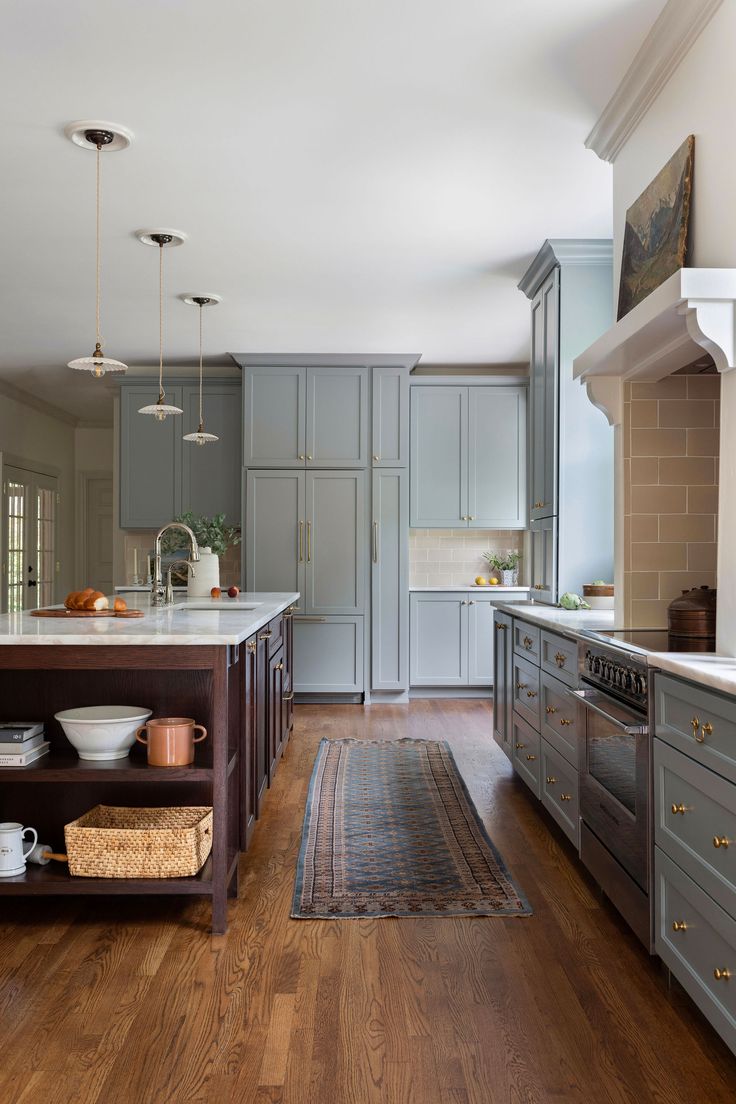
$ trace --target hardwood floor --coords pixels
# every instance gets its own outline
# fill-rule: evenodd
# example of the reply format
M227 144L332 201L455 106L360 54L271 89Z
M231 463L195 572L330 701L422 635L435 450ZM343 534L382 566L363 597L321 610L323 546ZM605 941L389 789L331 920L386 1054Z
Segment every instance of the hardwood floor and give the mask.
M602 1104L732 1102L736 1091L736 1061L682 993L649 958L583 872L567 843L519 782L490 738L490 705L484 701L430 700L406 706L297 706L294 735L242 870L239 900L230 903L230 931L224 938L208 935L209 905L188 899L4 899L0 916L0 1101L4 1104L267 1104L497 1104L501 1102ZM420 737L449 739L480 814L535 911L532 918L490 918L291 921L289 916L307 785L319 738L349 735L370 738Z

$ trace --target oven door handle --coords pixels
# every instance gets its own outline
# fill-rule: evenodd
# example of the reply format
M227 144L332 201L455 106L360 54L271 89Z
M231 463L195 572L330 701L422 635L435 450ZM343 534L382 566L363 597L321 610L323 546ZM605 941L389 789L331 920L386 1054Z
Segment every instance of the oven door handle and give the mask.
M626 725L619 719L615 717L590 700L585 690L572 690L568 691L573 695L588 709L594 711L615 727L627 735L634 736L645 736L649 734L649 726L645 724L639 725Z

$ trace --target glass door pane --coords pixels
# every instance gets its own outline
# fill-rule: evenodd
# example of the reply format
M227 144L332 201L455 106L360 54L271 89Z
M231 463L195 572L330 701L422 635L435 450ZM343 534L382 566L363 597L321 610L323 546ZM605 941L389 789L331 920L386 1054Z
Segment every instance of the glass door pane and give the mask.
M54 604L55 598L56 523L56 491L48 486L42 486L38 480L35 487L35 509L36 537L34 550L36 591L35 602L29 601L28 605L34 605L38 608Z
M22 480L21 473L15 472L11 475L10 470L6 469L8 478L5 483L4 505L6 542L6 554L4 558L6 565L6 584L5 607L8 612L16 612L23 609L25 604L25 576L27 515L29 494L29 484Z
M3 603L8 613L55 604L56 599L56 557L58 510L57 482L55 477L7 466L4 470L3 497L4 564L5 568Z

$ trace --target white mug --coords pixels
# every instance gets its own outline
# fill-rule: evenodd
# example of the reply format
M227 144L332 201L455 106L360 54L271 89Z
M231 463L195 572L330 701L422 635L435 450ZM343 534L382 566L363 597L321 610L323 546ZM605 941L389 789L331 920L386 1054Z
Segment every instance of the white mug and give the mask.
M26 859L37 843L38 837L35 829L23 826L16 822L1 822L0 827L0 877L10 877L25 873L26 867ZM33 841L24 849L24 839L27 833L32 833Z

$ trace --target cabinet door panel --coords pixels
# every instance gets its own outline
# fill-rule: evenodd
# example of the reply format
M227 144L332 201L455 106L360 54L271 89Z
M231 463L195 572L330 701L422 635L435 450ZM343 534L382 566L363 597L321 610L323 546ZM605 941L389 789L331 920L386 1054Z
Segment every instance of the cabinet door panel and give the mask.
M431 593L415 592L410 595L411 626L410 633L410 655L411 685L416 686L464 686L468 681L468 604L464 594L452 593Z
M168 417L161 424L152 416L139 414L138 409L156 401L156 387L153 382L142 386L122 386L121 391L120 451L120 528L158 529L181 512L181 471L180 467L182 422L178 416ZM179 407L182 402L181 388L173 387L166 392L167 400Z
M467 527L468 469L467 440L468 408L468 387L422 385L411 388L411 458L410 481L410 523L412 527Z
M295 616L293 621L294 635L294 689L296 693L361 693L364 688L363 616L347 617L313 618L305 616Z
M409 627L408 530L408 472L404 469L375 469L373 473L372 506L373 510L372 537L372 688L379 690L403 690L408 688Z
M532 304L531 417L532 438L531 517L535 520L557 515L557 478L558 455L557 444L558 398L559 310L558 302L559 273L556 268L540 288Z
M493 720L494 738L508 757L512 758L512 708L511 689L512 667L512 618L507 614L495 611L494 616L493 675L494 692L493 703Z
M206 430L218 436L219 440L200 447L194 442L182 442L182 509L196 514L210 516L224 512L229 525L241 525L241 443L242 439L240 385L213 385L206 386L203 397L203 411ZM199 421L199 387L186 385L183 389L184 432L195 432Z
M364 614L365 576L367 570L365 528L365 473L357 471L306 472L307 529L305 540L306 572L306 592L305 612L311 614Z
M479 595L474 591L468 597L468 630L469 634L468 657L468 685L491 686L493 682L494 660L494 625L493 620L494 608L489 597Z
M292 467L304 461L306 451L305 440L306 418L306 369L302 367L246 367L243 373L243 462L246 467Z
M307 399L306 450L308 466L329 468L366 467L368 462L368 414L369 376L367 368L324 368L307 368Z
M373 368L372 415L372 462L375 467L408 467L409 421L409 378L407 370L397 367Z
M531 524L531 573L532 595L537 601L554 604L557 600L557 519L549 518Z
M246 488L246 522L244 547L246 588L252 591L304 591L306 548L305 494L305 473L301 471L270 471L252 470L247 473Z
M471 528L490 528L513 529L526 527L526 394L524 388L493 387L468 388L468 511Z

